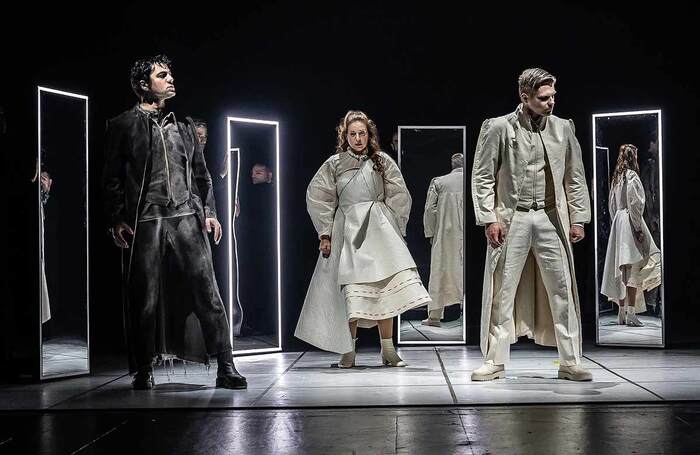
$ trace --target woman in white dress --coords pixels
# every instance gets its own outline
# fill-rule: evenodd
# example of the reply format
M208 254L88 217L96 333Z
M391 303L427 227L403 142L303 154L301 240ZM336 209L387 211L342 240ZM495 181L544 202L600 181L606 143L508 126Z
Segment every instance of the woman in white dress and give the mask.
M660 253L643 218L645 202L645 193L639 174L639 167L637 157L637 146L626 144L620 147L616 166L611 179L609 202L609 212L612 219L600 292L619 305L618 324L637 327L644 326L636 314L647 311L643 292L655 288L661 284L661 260Z
M295 332L297 337L322 349L342 354L338 367L349 368L355 366L355 346L358 326L366 328L378 325L383 365L406 366L393 347L393 318L406 311L427 304L431 300L421 281L404 240L411 204L411 198L396 162L379 150L377 129L373 121L360 111L349 111L341 120L337 130L338 136L336 153L326 160L310 182L307 191L307 208L319 237L320 253Z

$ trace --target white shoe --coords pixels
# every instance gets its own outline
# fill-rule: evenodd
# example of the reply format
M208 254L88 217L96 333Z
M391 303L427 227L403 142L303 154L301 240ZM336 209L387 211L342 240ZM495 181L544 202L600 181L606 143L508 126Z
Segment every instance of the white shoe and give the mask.
M421 325L431 326L436 327L441 327L441 320L437 319L428 318L421 321Z
M381 339L381 351L382 363L386 366L399 367L403 367L408 366L397 354L393 344L393 340L390 338L388 339Z
M626 306L619 306L618 315L618 324L621 325L626 325Z
M472 372L471 377L471 381L489 381L497 379L501 379L505 378L505 370L504 365L497 365L490 363L484 363L482 366Z
M423 325L437 327L441 327L441 320L443 316L443 310L439 309L433 309L428 311L428 318L421 321L422 326Z
M579 365L567 366L560 365L558 373L558 379L564 379L574 381L592 381L592 374L587 370Z
M634 311L633 307L632 310L627 312L626 324L627 326L636 327L643 327L644 325L639 319Z
M357 338L353 338L353 350L347 353L342 354L340 359L338 363L338 368L351 368L355 366L355 362L356 352L355 347Z

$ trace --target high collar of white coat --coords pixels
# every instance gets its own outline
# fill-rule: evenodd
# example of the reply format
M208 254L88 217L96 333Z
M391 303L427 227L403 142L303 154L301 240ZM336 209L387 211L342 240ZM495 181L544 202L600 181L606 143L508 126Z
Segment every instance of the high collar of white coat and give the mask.
M538 131L533 127L533 123L538 125L538 130L542 131L546 128L547 122L547 116L543 116L536 122L532 117L529 110L521 103L517 108L515 112L519 125L529 131L533 132Z

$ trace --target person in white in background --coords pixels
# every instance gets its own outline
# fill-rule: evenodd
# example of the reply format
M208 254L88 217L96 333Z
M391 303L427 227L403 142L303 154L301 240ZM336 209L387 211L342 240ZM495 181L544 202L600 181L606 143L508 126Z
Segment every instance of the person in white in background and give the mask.
M463 262L463 241L464 207L463 193L464 183L464 157L462 153L457 153L451 156L452 171L448 174L432 179L428 190L424 213L424 235L431 241L431 264L428 290L432 301L428 306L428 318L422 321L423 325L440 327L444 312L444 307L451 305L462 304L464 295L463 280L464 273Z
M661 254L643 217L645 202L645 194L643 185L639 175L639 168L637 156L637 147L631 144L625 144L620 147L616 166L611 179L609 201L609 212L612 217L602 280L601 293L619 305L618 324L636 327L644 326L636 314L646 312L646 305L644 291L655 289L661 284Z

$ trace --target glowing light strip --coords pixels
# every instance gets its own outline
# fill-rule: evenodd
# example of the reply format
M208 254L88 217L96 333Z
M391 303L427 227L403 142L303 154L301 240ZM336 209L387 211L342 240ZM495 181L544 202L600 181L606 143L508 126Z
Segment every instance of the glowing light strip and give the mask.
M238 161L240 149L236 148L229 148L227 151L227 171L226 175L227 181L227 214L230 225L230 235L228 245L229 271L228 275L229 309L229 317L230 339L231 344L233 347L233 281L232 260L235 256L236 270L236 276L238 277L238 259L237 250L233 251L233 245L236 240L235 227L235 202L238 192L238 181L241 162L237 161L236 186L234 199L232 196L232 191L230 182L231 178L231 162L233 159L233 152L236 152L236 157ZM238 294L238 286L236 286L236 294L239 303L240 301ZM232 206L231 201L234 201L234 212L230 211ZM230 121L227 126L230 131Z
M41 317L41 309L39 320L39 340L42 347L39 365L39 379L57 378L89 373L90 369L90 289L89 234L89 97L84 95L49 88L37 85L37 162L38 172L37 199L41 205L41 152L42 148L41 135L41 93L47 93L84 100L85 104L85 215L86 227L85 231L86 243L86 319L87 329L86 334L87 356L87 369L74 372L49 375L43 375L43 339ZM39 205L39 241L42 257L44 249L44 238L43 233L44 229L42 217L42 209ZM40 277L39 282L39 295L41 300L42 294L41 290L42 282ZM43 259L39 261L39 273L41 273Z
M659 291L661 294L662 316L662 343L661 348L666 346L665 340L666 326L665 309L666 305L665 300L665 274L666 270L665 265L665 254L664 237L665 239L664 220L663 173L663 134L662 113L660 109L658 111L658 133L657 137L658 145L659 189L660 230L661 254L661 277L662 281Z
M279 132L279 122L277 121L239 117L227 116L227 149L230 154L232 142L231 126L232 122L275 126L275 136L276 148L275 152L276 174L276 221L277 231L276 235L277 247L277 293L278 327L277 333L278 337L278 347L274 348L264 348L243 350L237 351L234 348L234 355L253 354L258 354L282 351L282 299L281 276L282 261L281 260L281 222L280 199L281 178ZM231 311L233 306L232 285L232 240L229 243L229 307ZM232 157L229 155L228 170L229 179L228 182L228 207L229 219L233 230L234 221L230 214L231 210L232 202L231 193L230 164ZM230 316L231 321L230 326L230 335L233 345L233 333L232 316ZM238 166L240 171L240 159ZM236 188L236 196L238 189Z
M401 314L399 314L397 324L397 344L410 345L462 345L466 343L466 286L464 286L464 291L462 305L462 340L454 341L450 340L440 341L432 341L428 340L422 341L401 341ZM462 130L462 143L463 149L462 153L466 156L466 126L453 125L437 126L419 126L410 125L406 126L402 125L397 127L398 135L398 144L397 157L399 168L401 168L401 163L402 149L401 144L402 130L418 130L422 129L431 130ZM463 236L463 250L465 253L467 249L466 236ZM466 285L466 266L463 266L463 280ZM466 190L466 181L465 179L463 189ZM466 220L466 213L463 214Z
M247 118L239 117L227 117L228 121L230 122L232 121L244 123L249 123L260 124L271 125L277 127L279 126L279 122L277 121L264 120Z
M607 113L593 114L593 118L609 117L630 116L646 115L651 114L656 114L661 115L661 109L656 109L654 110L645 110L633 111L619 112Z
M663 179L663 152L662 143L663 139L662 122L662 109L653 109L651 110L644 110L594 114L592 114L593 159L594 225L595 273L595 286L596 294L595 298L596 306L596 343L600 345L599 316L599 309L598 304L599 288L598 279L599 275L598 260L598 222L597 203L598 199L597 192L597 168L596 149L605 147L597 147L596 124L596 120L600 118L606 118L628 116L657 115L657 129L659 178L660 214L661 266L662 282L660 287L662 310L661 318L662 322L662 344L632 344L636 347L647 347L662 348L666 346L665 339L665 294L664 290L665 284L665 268L664 259L665 255L664 238ZM630 344L612 343L603 343L607 346L630 346Z
M609 147L604 147L596 146L595 119L594 116L592 129L593 133L593 192L594 230L594 243L595 259L594 263L595 273L595 299L594 299L596 307L596 328L599 326L599 289L598 278L599 274L598 261L598 225L597 221L598 217L597 205L598 207L597 186L597 149L603 149L608 151L608 159L609 157ZM596 329L596 343L599 344L599 330Z
M64 96L82 99L86 101L87 103L88 99L88 96L73 93L54 89L49 88L41 86L38 86L38 90L41 92L45 92Z

